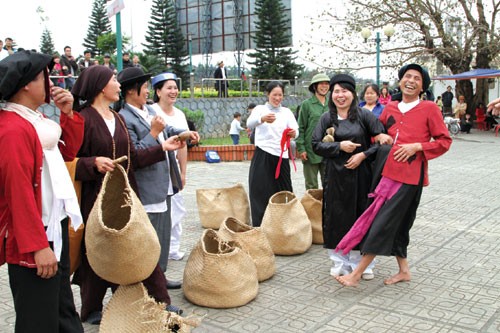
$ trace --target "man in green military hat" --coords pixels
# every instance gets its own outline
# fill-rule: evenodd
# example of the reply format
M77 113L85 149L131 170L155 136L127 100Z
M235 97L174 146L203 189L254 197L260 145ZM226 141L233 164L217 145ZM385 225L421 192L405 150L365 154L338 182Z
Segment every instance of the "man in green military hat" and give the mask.
M305 185L306 189L318 189L318 175L319 173L323 183L324 167L322 161L322 157L317 155L313 151L311 141L312 134L322 114L328 111L328 99L327 95L329 90L329 84L330 78L324 73L314 75L308 88L313 96L302 102L298 116L299 136L296 140L298 155L301 159L303 163L303 172L305 179Z

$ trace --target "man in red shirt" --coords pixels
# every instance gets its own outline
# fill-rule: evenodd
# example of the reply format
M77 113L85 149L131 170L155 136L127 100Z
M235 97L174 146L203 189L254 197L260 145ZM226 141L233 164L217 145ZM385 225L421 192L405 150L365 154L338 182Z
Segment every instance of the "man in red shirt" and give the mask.
M382 206L373 220L371 226L360 245L360 249L363 254L362 260L356 269L349 275L335 277L344 286L357 286L363 272L377 255L396 256L399 267L399 272L383 282L387 284L392 284L411 279L407 257L407 248L409 241L409 232L414 222L422 191L422 187L429 185L428 174L428 160L441 156L448 150L452 142L438 106L434 102L420 100L419 95L428 89L430 82L430 77L426 69L416 64L409 64L401 68L398 73L402 95L402 101L392 101L386 106L379 119L384 125L389 135L381 134L376 139L383 144L392 144L382 172L382 179L379 183L388 182L400 186L396 193Z
M73 96L61 87L54 87L48 75L53 65L52 56L26 51L20 51L0 61L0 98L7 101L0 111L0 200L0 264L7 262L10 284L16 312L15 332L84 332L76 310L70 285L69 273L68 217L71 217L73 227L77 227L82 221L77 198L63 159L70 160L74 159L83 139L84 121L78 114L72 112ZM37 110L39 106L49 102L52 95L55 106L61 110L60 125L47 118Z

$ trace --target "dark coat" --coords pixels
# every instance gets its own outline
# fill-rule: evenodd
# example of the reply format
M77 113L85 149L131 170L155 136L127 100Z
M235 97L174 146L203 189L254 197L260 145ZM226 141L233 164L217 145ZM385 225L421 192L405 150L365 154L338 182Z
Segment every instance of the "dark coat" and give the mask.
M334 249L343 237L350 229L356 220L368 206L368 196L372 178L371 163L378 149L378 144L371 145L371 138L385 131L383 125L370 111L358 108L358 118L353 121L347 119L338 121L338 126L331 122L332 112L327 112L322 115L312 135L312 144L314 152L323 157L326 164L323 200L323 225L324 247L330 249ZM364 152L367 157L357 169L348 169L344 166L350 157L358 152ZM361 144L352 154L340 150L340 141L348 140ZM334 135L335 142L321 142L326 133L326 129L332 126L336 129Z

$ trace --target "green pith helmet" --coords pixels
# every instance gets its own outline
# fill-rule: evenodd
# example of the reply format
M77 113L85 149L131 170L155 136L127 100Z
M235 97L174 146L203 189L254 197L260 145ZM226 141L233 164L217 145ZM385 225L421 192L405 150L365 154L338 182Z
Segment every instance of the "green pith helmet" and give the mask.
M330 78L325 74L324 73L321 73L314 75L308 88L308 89L311 93L315 93L315 91L313 87L316 83L323 82L330 82Z

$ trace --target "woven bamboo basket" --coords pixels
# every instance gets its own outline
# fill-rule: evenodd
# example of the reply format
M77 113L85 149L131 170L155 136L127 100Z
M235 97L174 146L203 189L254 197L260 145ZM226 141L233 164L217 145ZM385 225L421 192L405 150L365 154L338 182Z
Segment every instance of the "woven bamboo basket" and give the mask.
M248 196L242 184L238 184L234 186L226 188L204 189L196 189L196 197L200 221L203 227L206 228L219 229L220 225L227 217L232 216L245 223L250 225L250 212Z
M257 269L251 257L233 241L228 242L221 240L214 229L207 229L191 252L184 270L183 283L183 291L186 298L191 302L197 305L213 308L230 308L244 305L256 298L258 291Z
M261 228L266 235L272 248L274 253L278 255L290 255L301 254L307 251L312 245L312 232L311 225L303 206L292 192L286 191L282 191L274 194L270 199L263 217Z
M246 251L252 258L256 266L259 283L272 277L276 271L275 262L275 256L267 238L260 228L247 225L237 219L229 216L221 225L218 234L220 238L226 241L235 241L240 244L242 249Z
M322 227L322 213L323 191L322 189L308 189L301 200L301 202L306 212L311 224L312 230L312 244L322 244L324 243Z

